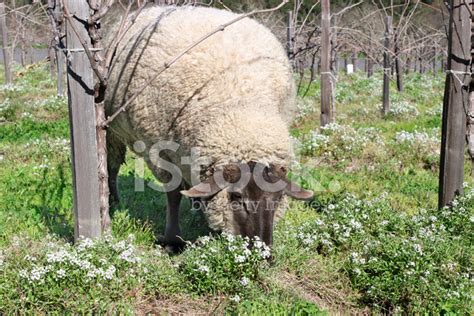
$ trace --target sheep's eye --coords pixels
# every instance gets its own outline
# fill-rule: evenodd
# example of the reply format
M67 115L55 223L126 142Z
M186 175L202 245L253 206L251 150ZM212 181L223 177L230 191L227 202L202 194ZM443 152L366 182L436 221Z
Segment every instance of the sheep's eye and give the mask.
M237 192L232 192L231 195L231 199L234 200L238 200L242 199L242 194Z

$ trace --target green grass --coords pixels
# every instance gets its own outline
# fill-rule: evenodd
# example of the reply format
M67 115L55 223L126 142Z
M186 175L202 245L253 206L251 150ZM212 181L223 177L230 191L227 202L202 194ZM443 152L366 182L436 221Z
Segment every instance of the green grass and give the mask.
M243 263L236 259L245 240L217 236L204 238L210 234L202 213L189 211L189 202L183 203L181 215L183 238L194 242L182 254L169 254L155 243L164 231L166 196L146 185L143 192L134 192L136 156L129 154L119 176L122 203L112 210L113 237L86 246L71 246L74 228L72 203L68 117L66 100L55 97L55 82L50 80L47 65L38 64L25 69L17 69L13 87L0 87L0 232L0 313L87 313L179 312L188 313L251 314L302 315L331 314L337 311L360 313L367 308L376 313L442 313L469 314L472 310L472 284L474 198L469 188L473 185L470 165L466 159L465 170L468 194L459 200L453 211L437 212L438 162L441 100L444 78L427 75L412 74L405 78L405 93L399 94L391 87L393 111L386 119L380 115L381 73L368 80L362 73L339 77L336 92L338 124L321 130L319 126L319 82L311 84L304 99L305 86L301 88L298 102L299 114L291 130L301 159L293 168L293 177L316 192L315 200L308 204L292 202L286 215L277 225L274 237L273 260L270 265L257 253L250 255ZM147 184L156 182L147 169L142 180ZM60 250L68 254L66 259L52 259ZM89 269L81 268L77 260L88 261ZM40 280L32 280L33 272L41 274Z

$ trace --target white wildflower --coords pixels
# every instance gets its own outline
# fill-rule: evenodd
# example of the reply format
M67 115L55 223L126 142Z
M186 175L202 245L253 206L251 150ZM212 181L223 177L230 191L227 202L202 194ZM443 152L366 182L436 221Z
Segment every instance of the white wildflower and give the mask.
M235 236L231 234L226 233L224 234L223 234L225 238L228 242L233 243L235 240Z
M208 236L203 236L199 238L199 241L204 245L205 245L210 241L210 237Z
M68 260L70 256L68 252L66 250L62 249L61 249L56 252L46 254L46 259L48 263L62 263Z
M33 262L37 260L36 257L28 255L27 254L24 258L24 260L29 261L33 261Z
M80 252L85 250L91 248L94 244L93 240L89 238L84 238L82 239L81 239L77 247L77 250L80 251Z
M66 274L65 270L61 268L62 269L60 269L57 271L56 272L57 279L58 278L60 279L65 277L66 275Z
M422 247L420 244L413 244L413 247L416 252L420 254L423 254Z
M207 274L208 274L210 270L208 266L204 265L200 265L198 268L199 273L200 272L203 272Z
M246 277L244 277L240 280L240 284L245 287L249 284L250 280Z
M268 248L263 250L262 249L261 256L264 260L265 259L269 258L271 255L271 254Z
M136 263L140 261L142 259L139 257L134 255L134 251L133 247L130 247L120 253L119 258L121 259L131 263Z
M112 248L116 251L121 251L126 249L127 247L126 242L122 240L117 243L112 245Z
M115 266L111 265L103 274L104 279L110 280L112 279L114 275L116 270Z

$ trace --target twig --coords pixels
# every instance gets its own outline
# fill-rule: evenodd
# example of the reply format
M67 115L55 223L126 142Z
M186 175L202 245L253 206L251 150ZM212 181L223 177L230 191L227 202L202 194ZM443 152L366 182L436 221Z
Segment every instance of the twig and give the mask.
M63 7L64 15L68 21L73 31L80 41L89 60L92 68L99 80L101 85L106 86L107 86L107 80L106 78L100 70L99 67L90 50L88 44L80 35L76 27L73 19L66 4L63 0L61 0L62 5Z
M132 1L130 1L128 6L126 7L125 12L123 19L120 24L119 28L116 35L114 39L107 49L105 56L105 64L106 74L108 78L110 71L114 56L115 56L116 50L119 44L122 40L125 35L135 22L137 18L147 3L145 2L137 9L127 25L127 20L131 9Z
M346 11L351 9L363 3L365 1L361 1L359 2L346 7L340 11L332 15L334 16L338 16L344 14Z
M125 111L128 106L160 75L178 61L181 57L213 35L219 32L223 31L229 26L243 19L256 14L265 13L275 11L279 9L289 2L289 0L283 0L279 5L273 8L260 10L255 10L245 14L239 16L233 19L228 22L221 25L209 33L203 36L195 42L190 45L180 53L173 58L162 66L153 77L146 81L144 85L123 104L117 111L107 118L107 119L104 123L105 126L108 126L121 112Z
M90 18L89 24L91 24L95 23L106 15L108 11L115 1L116 0L108 0L108 2L103 6L92 16Z
M54 0L49 0L48 3L48 7L46 11L50 21L54 36L54 40L56 45L58 49L62 49L60 40L61 38L57 23L58 23L57 18L56 16L55 18L54 6L58 4L54 4Z
M319 5L320 1L321 0L319 0L314 3L314 4L310 9L302 22L300 27L296 33L295 37L299 35L302 31L306 23L308 18L311 14L314 8L318 5Z

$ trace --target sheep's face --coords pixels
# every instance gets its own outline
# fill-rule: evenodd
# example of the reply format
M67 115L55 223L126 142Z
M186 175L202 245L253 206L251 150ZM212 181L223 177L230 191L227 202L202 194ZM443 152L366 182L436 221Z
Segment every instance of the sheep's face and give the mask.
M294 198L304 200L311 199L314 193L304 190L287 179L285 167L274 165L267 166L256 161L244 164L231 164L227 165L208 179L186 191L181 191L184 195L194 198L198 197L211 201L218 194L222 199L224 195L226 203L220 207L226 209L221 211L230 213L228 220L232 224L231 233L251 237L258 236L268 245L272 244L273 227L276 210L280 207L285 194Z

